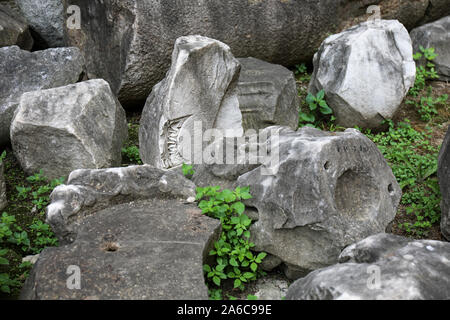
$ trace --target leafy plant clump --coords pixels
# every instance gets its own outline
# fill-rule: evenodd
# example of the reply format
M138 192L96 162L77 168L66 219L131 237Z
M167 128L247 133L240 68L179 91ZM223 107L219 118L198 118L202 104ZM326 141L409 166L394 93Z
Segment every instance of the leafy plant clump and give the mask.
M244 290L246 283L256 280L258 276L264 274L258 267L267 254L265 253L255 253L251 250L255 245L249 241L250 237L249 227L253 221L244 213L245 205L240 201L252 198L249 192L249 187L243 188L238 187L233 191L215 186L216 187L197 188L197 194L196 198L199 203L198 205L202 212L213 218L220 219L222 226L222 232L219 240L215 242L214 249L210 251L209 255L215 257L215 263L212 265L204 265L204 271L208 280L208 285L210 289L210 299L222 299L222 293L221 286L224 281L230 280L233 281L233 288L236 289Z
M439 206L441 198L437 179L435 176L437 169L437 161L439 149L430 144L432 130L428 127L425 132L420 132L414 129L408 120L398 123L396 127L393 122L389 121L389 131L373 134L368 131L367 135L378 147L392 168L393 172L403 191L403 195L401 203L405 208L407 215L414 215L413 222L404 222L398 227L415 236L425 236L433 224L439 222L440 218L440 208Z
M128 140L122 149L122 157L124 165L141 165L142 161L140 157L139 142L139 124L137 119L132 118L128 125Z
M29 262L22 263L22 258L28 255L32 255L40 253L44 248L52 246L57 246L58 242L52 231L50 226L44 222L45 208L50 202L50 194L55 187L63 183L65 179L63 178L50 181L45 177L42 171L38 173L22 180L23 185L17 185L14 190L10 187L8 193L8 206L0 216L0 293L12 294L13 289L16 295L28 275L28 271L31 266ZM10 185L10 180L19 178L11 175L16 173L13 166L10 161L6 161L6 154L4 151L1 158L5 163L5 177L7 181L7 185Z
M449 99L447 93L438 97L433 97L432 92L432 86L426 86L426 81L429 80L437 79L438 77L433 60L438 56L435 52L435 48L425 48L420 45L420 52L414 54L414 59L419 62L424 61L423 65L416 66L416 78L414 86L409 91L409 95L411 98L406 101L406 103L415 107L420 116L422 121L428 122L431 121L434 116L438 115L437 106L442 105Z
M308 93L306 98L306 102L309 110L305 112L300 109L299 116L299 127L306 126L316 127L319 128L321 123L333 123L336 119L333 115L333 111L328 105L325 99L325 90L320 90L315 97L312 93Z

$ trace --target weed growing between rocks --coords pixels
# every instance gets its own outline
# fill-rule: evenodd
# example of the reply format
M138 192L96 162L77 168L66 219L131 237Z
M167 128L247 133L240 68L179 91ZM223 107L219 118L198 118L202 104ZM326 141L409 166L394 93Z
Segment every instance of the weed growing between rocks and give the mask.
M137 165L141 165L143 164L140 157L139 144L139 126L140 114L131 114L128 118L128 139L123 148L122 149L122 166Z
M199 201L198 205L204 214L220 220L222 225L222 232L219 240L214 243L214 249L208 253L215 258L215 262L211 265L205 264L203 267L206 277L210 295L210 299L217 300L223 299L223 289L225 286L225 282L232 282L233 290L237 289L244 290L246 284L257 279L260 275L265 275L265 273L259 269L259 265L267 254L263 252L257 254L251 250L255 245L249 241L250 237L250 233L249 228L253 221L244 213L246 207L241 200L251 199L249 187L243 188L238 187L233 191L226 189L222 190L218 185L213 187L197 188L196 200ZM249 296L249 299L254 298Z
M22 286L27 277L31 266L31 262L21 262L25 256L39 254L45 247L57 246L58 242L49 225L45 223L45 208L50 202L49 196L54 188L64 182L65 178L57 179L50 181L41 172L27 178L10 150L1 154L5 165L5 176L7 189L8 205L2 212L0 219L0 296L5 295L5 298L16 298L19 294Z

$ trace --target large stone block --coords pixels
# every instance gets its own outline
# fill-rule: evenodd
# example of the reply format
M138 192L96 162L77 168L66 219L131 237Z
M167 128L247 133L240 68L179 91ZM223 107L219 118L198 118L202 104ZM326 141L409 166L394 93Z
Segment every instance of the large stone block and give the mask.
M0 48L0 145L4 145L10 141L10 125L22 94L26 92L63 86L79 81L84 72L84 60L78 48L61 48L32 52L25 51L16 46Z
M295 130L298 128L299 105L300 105L295 78L293 73L283 66L273 64L254 58L242 58L238 59L241 64L241 71L238 86L238 92L239 106L242 113L244 130L253 129L258 130L273 125L288 126Z
M349 129L342 133L330 133L311 128L303 128L296 132L286 128L278 127L278 136L273 133L269 139L271 152L279 151L279 161L261 165L247 173L241 174L237 180L238 186L249 186L253 198L245 202L248 206L257 210L258 218L251 228L252 241L257 251L265 251L282 260L287 267L286 274L294 279L312 270L336 263L340 252L345 247L375 233L384 232L389 223L394 219L401 196L401 190L391 170L375 144L357 130ZM264 130L274 130L270 127Z
M104 1L66 0L66 5L78 5L81 10L81 29L67 29L68 44L78 46L82 51L86 59L90 78L105 78L124 105L139 101L145 101L154 85L162 79L170 65L170 60L174 42L179 37L191 34L200 34L223 42L230 46L236 57L254 57L270 62L290 66L310 60L325 37L329 34L336 33L358 22L367 20L366 8L370 5L363 1L331 0L280 1L262 0L224 0L220 1L200 0L196 1L184 0L173 1L161 0L144 1L140 0L112 0ZM374 2L380 5L382 17L386 19L397 19L410 29L425 21L432 21L450 14L449 0L400 0L396 1L383 0ZM34 0L36 4L42 1Z
M394 20L376 20L366 22L329 37L323 42L314 58L314 70L309 89L314 94L323 89L326 94L326 101L333 110L338 124L347 127L380 128L384 120L392 119L409 90L414 84L416 71L412 48L411 40L407 31L402 24Z
M139 137L140 152L143 162L159 168L169 169L180 165L184 162L193 162L202 156L202 150L195 149L194 142L201 148L203 144L202 134L208 129L217 128L226 134L225 130L233 131L231 135L239 136L243 134L242 117L239 107L236 88L240 69L240 64L233 56L228 46L218 41L200 36L189 36L180 38L176 41L172 59L172 65L165 79L156 85L148 98L141 117Z
M22 95L19 106L11 126L11 134L12 146L15 154L25 172L30 175L43 170L45 175L50 178L66 176L73 170L83 168L104 168L121 165L121 148L128 135L125 113L118 100L113 95L107 82L101 79L97 79L52 89L29 92Z
M208 254L221 233L220 222L204 216L193 202L195 194L195 185L181 175L145 165L101 170L77 170L71 173L67 185L58 186L51 195L52 202L47 209L47 220L64 246L46 249L40 255L22 291L21 299L204 299L208 299L208 292L203 275L203 264L207 262ZM67 289L67 269L70 265L80 267L82 285L79 291Z
M441 148L438 160L438 174L440 189L442 195L441 210L442 208L441 219L441 231L445 238L450 241L450 125L449 127Z
M326 268L314 271L304 278L298 280L291 285L286 296L286 300L446 300L450 299L450 243L428 240L415 240L388 234L378 234L369 237L344 249L339 258L340 263Z
M412 30L410 35L413 42L414 52L420 52L420 47L429 48L434 48L437 55L436 59L432 62L435 64L435 69L441 80L450 80L450 15L439 20L422 26Z

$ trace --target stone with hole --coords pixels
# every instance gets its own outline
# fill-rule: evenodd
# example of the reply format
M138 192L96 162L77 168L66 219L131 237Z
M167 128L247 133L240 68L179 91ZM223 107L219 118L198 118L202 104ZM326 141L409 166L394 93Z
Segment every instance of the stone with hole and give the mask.
M442 195L441 207L442 211L441 218L441 231L445 238L450 241L450 126L449 126L441 148L438 160L438 175L441 193Z
M323 89L326 94L325 98L328 104L333 110L339 125L349 127L379 128L383 126L384 120L392 119L409 90L414 84L416 71L411 42L408 32L402 24L395 20L376 20L363 23L348 29L341 33L330 36L322 44L314 57L314 70L309 88L310 92L316 94Z
M118 100L112 93L108 83L101 79L97 79L57 88L30 92L23 94L20 100L19 106L11 126L11 137L13 150L24 171L30 175L38 172L42 169L46 177L50 178L67 177L72 170L83 168L105 168L121 165L121 148L128 135L125 113Z
M37 300L58 299L124 299L128 300L155 299L208 299L208 292L203 275L203 263L210 263L208 254L221 232L220 222L203 215L196 205L185 200L195 195L195 185L181 175L144 165L131 167L94 170L77 170L71 173L67 185L58 186L51 195L52 202L47 209L47 220L63 246L45 249L40 255L22 291L21 298ZM77 290L70 290L77 287L76 273L81 272L81 287Z
M286 296L286 300L446 300L450 299L450 244L446 242L427 240L415 240L394 235L382 233L368 237L348 247L341 253L338 264L322 269L317 270L298 280L291 285Z
M283 127L268 127L272 132L269 139L271 161L239 176L236 184L240 186L249 186L253 199L247 200L245 204L258 210L258 220L251 227L252 242L256 245L255 250L264 251L282 260L285 265L287 275L294 279L312 270L336 263L339 254L343 248L374 233L384 232L389 223L394 219L401 196L401 190L390 168L375 144L357 130L349 129L341 133L330 133L307 127L296 131ZM279 161L274 161L274 152L278 152Z
M208 129L223 129L220 133L238 136L243 134L242 117L239 107L236 88L241 64L233 56L228 46L218 41L200 36L188 36L177 39L174 49L172 60L172 65L165 79L155 86L147 101L142 114L139 135L140 154L143 162L161 168L168 169L176 167L185 162L193 162L197 163L203 161L203 133Z

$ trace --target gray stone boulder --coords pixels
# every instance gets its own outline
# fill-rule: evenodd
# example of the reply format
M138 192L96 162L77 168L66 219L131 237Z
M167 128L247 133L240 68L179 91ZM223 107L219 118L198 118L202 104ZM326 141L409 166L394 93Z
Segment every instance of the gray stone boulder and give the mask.
M309 88L310 92L314 94L323 89L326 94L326 101L333 110L338 124L347 127L379 128L384 120L393 118L407 93L414 84L416 71L410 36L402 24L395 20L377 20L363 23L348 29L341 33L330 36L322 44L314 57L314 70Z
M401 196L401 190L390 168L375 144L357 130L349 129L342 133L330 133L311 128L303 128L297 131L281 127L269 127L263 130L278 130L278 136L272 132L269 139L270 150L269 161L246 173L241 174L237 179L237 185L244 187L249 186L253 198L246 201L246 205L257 210L258 218L251 228L251 241L255 243L255 250L267 252L278 258L285 264L287 276L294 279L310 271L336 263L342 248L375 233L384 232L389 223L394 219ZM274 155L278 151L279 161Z
M33 52L23 51L17 45L8 47L0 48L0 145L4 145L10 141L10 125L22 94L26 92L63 86L77 82L82 76L84 72L84 60L78 48L59 48Z
M50 47L61 47L65 46L64 34L66 21L64 7L64 1L58 0L15 0L18 6L30 25L46 43Z
M103 78L110 82L113 91L119 93L119 98L124 106L137 101L145 101L154 85L162 79L170 65L170 60L173 44L178 37L193 34L200 34L223 42L230 46L236 57L255 57L269 62L291 66L301 62L309 61L327 35L339 32L358 21L366 21L368 17L366 10L369 5L360 1L334 0L282 1L236 0L209 1L205 0L193 1L176 1L156 0L152 1L130 0L98 1L74 0L65 0L66 4L77 5L81 8L81 30L67 30L68 44L78 46L84 54L90 74L90 78ZM381 4L383 17L390 19L398 19L409 28L413 28L423 21L432 21L450 14L449 0L399 0L387 5ZM83 23L84 19L89 19L89 23Z
M23 50L31 50L33 43L33 39L30 32L26 21L19 16L8 6L4 5L0 2L0 47L16 45L20 46Z
M0 160L0 210L4 209L7 205L6 184L5 185L4 171L4 165L3 161Z
M181 175L173 172L160 170L150 166L134 166L123 168L115 168L92 170L82 169L73 171L68 178L67 185L62 185L55 188L51 195L51 202L46 211L46 219L62 244L72 243L76 238L78 225L84 217L92 215L96 212L118 204L153 198L179 198L191 201L195 196L195 185Z
M155 198L112 206L84 219L80 224L77 238L74 243L62 247L45 249L40 255L21 293L21 299L40 300L58 299L95 300L176 300L208 299L208 292L203 275L203 264L209 251L220 234L220 221L204 216L195 204L185 204L178 200L167 200ZM71 273L76 272L78 267L80 271L80 289L74 289L69 287Z
M438 175L441 193L442 195L441 210L442 208L441 219L441 231L445 238L450 241L450 125L449 127L441 148L438 160Z
M438 56L436 58L433 62L435 64L435 68L441 80L450 80L450 15L439 20L422 26L412 30L410 34L413 44L414 52L420 52L420 46L427 48L434 48Z
M450 243L430 240L415 240L388 234L376 234L346 248L341 254L339 258L340 263L326 268L314 271L304 278L298 280L291 285L286 296L287 300L428 300L450 300Z
M121 165L121 148L128 135L125 112L117 99L113 94L107 82L101 79L97 79L57 88L30 92L23 94L11 126L11 141L14 152L24 171L30 175L42 170L48 178L54 178L66 176L75 169L88 168L105 168Z
M51 195L52 202L47 209L47 219L64 247L45 249L40 255L22 291L21 299L208 299L208 292L203 275L202 265L208 261L208 254L221 233L220 222L203 215L193 202L195 194L195 185L181 175L145 165L97 170L77 170L72 172L66 185L58 186ZM68 276L66 272L69 266L78 266L81 271L81 289L71 290L66 287Z
M258 130L273 125L288 126L295 130L298 128L298 120L299 98L294 74L286 68L280 65L273 64L254 58L242 58L238 59L241 64L241 71L238 86L238 93L239 105L242 113L244 130L253 129Z
M156 85L148 98L141 117L139 137L140 153L143 162L159 168L169 169L180 165L184 162L195 162L202 161L202 150L197 150L203 146L202 135L207 129L218 128L225 134L225 130L231 130L233 135L243 135L242 117L239 107L236 88L240 69L240 64L233 56L228 46L218 41L200 36L188 36L177 39L172 59L172 65L165 79ZM197 142L197 148L193 143Z

